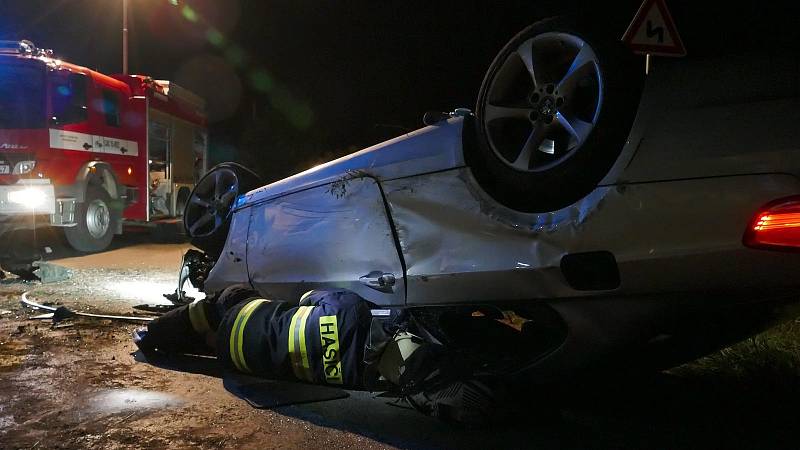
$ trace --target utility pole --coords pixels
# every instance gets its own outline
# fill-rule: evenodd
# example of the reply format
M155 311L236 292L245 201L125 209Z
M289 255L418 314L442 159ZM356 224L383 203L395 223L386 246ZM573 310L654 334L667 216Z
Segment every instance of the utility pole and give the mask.
M122 37L122 42L123 50L122 48L123 66L123 74L127 75L129 71L128 68L128 0L122 0L123 10L123 14Z

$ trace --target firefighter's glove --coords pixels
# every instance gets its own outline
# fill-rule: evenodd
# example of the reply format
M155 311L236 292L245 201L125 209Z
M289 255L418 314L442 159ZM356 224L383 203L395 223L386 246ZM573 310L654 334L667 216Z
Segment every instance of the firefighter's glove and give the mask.
M133 340L136 345L143 353L148 354L155 352L155 347L152 341L148 336L148 331L146 327L137 329L133 333Z
M210 350L205 343L205 335L194 330L190 315L190 306L188 305L173 310L150 322L146 330L138 330L134 335L134 342L144 353L158 351L165 354L178 353L209 354Z

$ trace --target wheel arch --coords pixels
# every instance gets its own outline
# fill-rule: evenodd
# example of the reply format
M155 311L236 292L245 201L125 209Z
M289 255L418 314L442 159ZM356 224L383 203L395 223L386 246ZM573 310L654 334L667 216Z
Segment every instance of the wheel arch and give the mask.
M83 166L79 171L72 189L76 202L83 203L86 199L87 192L90 186L96 186L102 189L108 194L111 199L109 206L112 212L112 216L116 217L113 234L122 234L123 230L122 219L123 210L125 209L125 204L123 196L125 192L124 186L120 185L111 165L103 161L90 161Z
M75 194L77 202L84 202L87 188L90 184L98 186L105 190L113 200L118 200L124 192L119 183L110 164L103 161L92 161L87 163L80 169L76 178L75 188Z

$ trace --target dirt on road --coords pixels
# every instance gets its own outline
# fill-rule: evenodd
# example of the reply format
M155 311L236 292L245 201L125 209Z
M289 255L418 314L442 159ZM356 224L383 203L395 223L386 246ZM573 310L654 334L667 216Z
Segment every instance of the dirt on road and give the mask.
M363 437L327 430L279 414L256 410L225 392L219 379L211 376L168 371L134 361L130 334L134 327L107 322L95 323L80 321L68 327L52 329L46 324L17 320L3 320L0 324L0 423L0 448L193 448L292 448L325 446L326 441L334 448L384 448ZM10 306L5 298L3 308Z
M246 449L431 448L483 449L498 448L582 449L593 448L796 448L800 437L800 370L791 365L780 378L746 376L730 381L712 368L691 371L690 377L661 374L642 380L618 379L599 385L567 380L560 390L524 401L521 409L507 421L489 428L458 428L395 405L372 394L351 392L348 399L260 410L225 391L220 372L212 360L197 368L156 367L141 359L131 339L134 323L89 319L66 320L57 324L30 318L42 312L19 306L20 295L29 291L32 299L66 306L79 311L136 315L131 306L142 303L168 303L161 295L175 290L178 266L186 244L155 244L127 235L108 252L80 257L57 247L52 262L73 271L70 279L52 284L24 283L13 278L0 281L0 449L37 448L45 449L224 448ZM545 405L556 398L558 408ZM759 361L747 355L755 366Z
M178 264L186 245L153 245L144 244L100 254L52 261L73 271L71 280L49 285L6 279L0 285L0 448L171 448L386 448L363 436L323 428L295 418L269 411L257 410L226 392L217 376L165 370L135 360L131 334L137 325L107 320L82 319L66 321L54 326L48 321L33 321L29 317L43 313L19 306L20 295L27 290L38 301L67 305L74 310L132 314L131 305L148 301L166 303L160 296L174 288Z

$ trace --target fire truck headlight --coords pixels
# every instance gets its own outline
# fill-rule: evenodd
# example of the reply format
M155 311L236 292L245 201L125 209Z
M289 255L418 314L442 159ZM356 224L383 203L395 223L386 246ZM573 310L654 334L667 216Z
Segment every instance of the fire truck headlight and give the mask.
M10 202L20 204L30 208L35 208L41 206L46 201L47 197L46 193L43 190L33 187L12 191L8 193L8 199Z
M28 174L33 170L36 165L36 161L21 161L16 163L12 172L17 175Z

